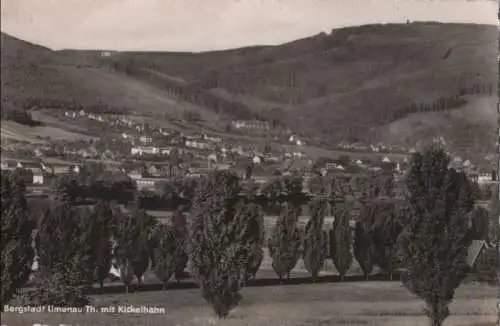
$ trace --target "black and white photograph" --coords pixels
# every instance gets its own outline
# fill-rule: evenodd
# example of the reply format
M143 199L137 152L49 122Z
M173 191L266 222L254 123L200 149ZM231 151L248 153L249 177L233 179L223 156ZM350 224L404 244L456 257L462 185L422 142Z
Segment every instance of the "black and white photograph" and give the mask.
M1 0L1 277L0 326L500 326L500 199L499 2L495 0Z

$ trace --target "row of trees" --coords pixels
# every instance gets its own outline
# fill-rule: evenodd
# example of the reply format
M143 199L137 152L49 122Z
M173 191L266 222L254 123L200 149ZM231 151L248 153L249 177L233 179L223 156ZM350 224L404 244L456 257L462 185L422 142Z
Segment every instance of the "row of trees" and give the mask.
M88 302L83 290L97 280L102 283L109 270L113 257L120 268L122 281L128 286L135 275L139 281L149 265L164 284L177 272L183 271L189 259L191 275L200 287L204 299L211 304L218 315L225 318L241 299L240 290L258 270L263 256L264 239L262 209L248 197L242 196L242 184L237 176L229 172L217 171L200 180L195 189L189 213L189 227L179 211L170 226L161 226L137 206L131 214L125 214L106 203L100 203L90 212L79 212L61 191L54 199L54 203L34 225L27 212L22 185L2 176L2 255L2 304L8 301L27 280L35 250L38 257L39 270L34 276L38 287L30 293L29 298L41 304L82 305ZM406 183L408 194L404 205L379 201L366 204L356 225L353 252L365 274L369 275L373 266L377 265L390 272L397 266L404 268L403 283L409 290L425 301L427 314L435 325L440 325L449 313L447 308L467 271L466 259L468 248L473 238L469 217L474 205L474 194L472 184L463 173L448 168L449 159L442 150L431 149L425 153L414 156ZM303 232L297 227L298 206L286 205L267 241L273 268L280 279L287 277L301 255L308 271L314 279L321 270L326 258L326 246L340 274L345 275L353 259L351 252L348 210L342 206L334 206L336 220L328 236L324 231L324 218L328 201L328 196L320 196L310 203L311 216Z

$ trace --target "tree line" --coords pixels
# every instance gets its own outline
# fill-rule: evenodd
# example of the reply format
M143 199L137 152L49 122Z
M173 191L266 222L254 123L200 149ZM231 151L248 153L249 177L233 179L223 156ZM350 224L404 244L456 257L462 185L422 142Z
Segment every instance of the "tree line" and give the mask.
M243 183L236 174L226 171L215 171L200 179L193 191L189 209L178 209L168 224L161 224L135 203L126 213L107 200L102 200L91 209L77 206L67 188L54 188L51 205L38 214L30 214L24 195L23 183L9 175L2 174L1 200L2 305L11 300L32 276L34 287L24 294L26 300L40 304L80 306L90 303L85 291L97 281L102 288L113 264L119 267L121 280L127 291L135 276L140 287L143 275L150 268L164 285L173 277L179 280L189 263L189 272L200 288L202 297L211 305L218 316L225 318L241 299L240 289L250 283L259 269L264 255L263 248L267 244L273 268L280 280L288 277L300 258L314 281L330 256L342 279L356 258L367 279L375 265L391 274L399 268L403 268L402 281L407 289L425 301L427 314L435 325L440 325L449 314L448 306L456 289L467 275L467 248L485 226L469 226L475 200L472 184L463 173L448 167L449 157L441 150L432 148L424 153L414 155L406 182L408 193L403 203L379 199L364 203L352 234L350 228L349 206L331 199L332 194L326 192L309 202L310 217L304 230L298 226L299 207L293 200L285 204L266 240L262 207L251 200L251 196L243 196ZM335 220L329 232L324 229L328 206L334 211ZM31 266L36 255L39 269L32 274Z

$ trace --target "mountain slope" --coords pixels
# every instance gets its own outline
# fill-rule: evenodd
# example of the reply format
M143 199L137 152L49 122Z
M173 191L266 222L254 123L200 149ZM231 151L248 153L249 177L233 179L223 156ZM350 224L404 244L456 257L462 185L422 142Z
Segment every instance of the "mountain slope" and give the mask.
M259 46L223 51L200 53L138 52L116 52L102 58L99 51L60 51L50 53L50 64L36 67L43 81L32 82L22 79L7 92L13 98L25 98L31 96L73 99L77 102L90 103L99 102L141 111L161 111L190 103L201 112L246 119L263 118L283 123L292 128L330 144L342 140L387 141L413 143L425 136L432 137L439 132L447 133L445 138L458 139L459 127L433 128L431 121L435 115L458 126L465 125L483 134L479 139L491 139L484 146L493 146L495 130L486 121L476 122L470 127L468 114L449 116L449 112L474 111L477 105L484 106L476 98L494 98L496 92L497 68L497 31L495 26L458 24L414 23L362 26L339 29L276 46ZM390 132L398 122L413 116L421 122L420 126L403 134ZM11 70L9 81L15 81L23 70ZM491 119L496 119L495 109L486 112Z
M497 73L496 64L496 44L497 32L495 26L479 25L424 23L361 26L341 29L277 46L265 46L197 54L187 53L121 53L116 58L129 69L132 75L140 75L143 80L161 84L163 88L177 87L171 79L175 78L193 87L192 92L202 92L235 101L251 110L280 118L295 129L318 132L331 139L368 133L376 128L401 118L410 113L440 110L457 109L465 103L462 99L463 95L495 96ZM151 73L171 76L170 80L161 82Z
M111 69L104 64L101 55L101 51L85 51L77 52L55 51L34 45L2 33L2 68L1 73L2 111L27 109L34 106L43 107L61 107L67 109L77 109L82 108L103 112L126 112L169 113L181 109L198 110L208 119L214 115L210 112L199 108L192 104L186 103L180 103L161 90Z

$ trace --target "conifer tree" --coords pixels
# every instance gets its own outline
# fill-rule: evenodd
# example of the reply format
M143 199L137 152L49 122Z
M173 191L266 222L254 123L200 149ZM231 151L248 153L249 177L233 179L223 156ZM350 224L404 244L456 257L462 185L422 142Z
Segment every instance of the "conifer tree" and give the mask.
M95 262L95 277L99 283L102 291L104 284L104 280L108 277L112 263L112 236L116 225L114 213L109 203L101 201L93 208L89 221L89 223L94 223L92 244L93 250L93 258Z
M268 244L269 253L272 259L272 266L279 278L281 283L285 275L289 280L290 273L296 265L300 256L301 234L297 226L298 218L298 213L296 208L290 205L284 205L282 212L277 220L270 237Z
M327 204L324 199L316 199L310 203L310 219L306 225L303 243L303 260L305 268L311 275L313 281L314 283L319 273L324 266L325 258L324 245L326 241L324 237L323 227Z
M189 259L188 254L188 239L189 231L187 226L187 222L186 215L182 212L182 208L180 208L172 215L171 222L173 235L175 243L175 251L174 255L175 259L175 267L174 276L177 282L181 281Z
M90 240L91 234L84 226L83 219L79 211L67 202L56 201L43 213L38 225L35 242L39 266L35 281L39 285L28 295L32 301L38 304L55 304L66 301L65 305L84 305L90 301L83 293L83 287L88 286L94 269Z
M241 298L240 289L244 284L244 280L247 272L246 268L253 236L250 226L250 219L246 211L246 202L240 198L241 186L238 176L232 173L224 171L215 171L202 179L196 192L191 213L191 221L189 255L190 255L192 275L199 285L204 299L212 306L217 316L224 318L228 316L230 310L237 306Z
M129 278L129 269L132 270L138 281L138 285L141 286L141 278L149 266L151 254L150 246L150 242L152 238L152 228L154 224L150 220L150 216L146 214L143 210L136 210L129 214L122 214L117 221L117 226L115 234L116 244L115 253L118 264L125 274L124 278L128 283L124 283L128 292Z
M176 255L175 257L176 249L176 241L172 227L165 225L161 225L157 230L156 236L158 241L154 251L155 261L155 265L153 269L156 276L162 283L163 289L165 289L168 282L174 273L176 266Z
M449 157L441 148L432 147L422 154L418 153L414 155L406 182L409 193L408 198L414 214L399 239L399 244L402 261L406 271L403 275L403 284L412 292L423 300L427 306L425 312L433 326L440 326L449 315L449 304L453 299L455 291L466 276L468 248L471 243L468 214L473 209L474 199L471 182L464 173L456 171L449 167Z
M347 210L343 207L335 207L334 212L334 219L333 226L330 232L329 242L330 246L330 254L333 262L339 274L341 280L344 280L345 275L351 266L352 265L353 257L351 248L352 246L352 239L351 230L349 222L350 219Z
M252 235L250 247L250 251L247 266L247 274L246 281L250 278L255 279L257 273L264 257L264 253L263 249L265 233L264 226L264 218L263 213L261 207L255 204L249 204L245 209L247 210L243 213L248 215L249 223L250 234Z
M374 248L373 239L373 229L365 227L361 221L358 221L355 225L355 233L353 251L354 251L354 255L360 266L366 279L368 280L369 276L373 269L375 252Z
M29 212L24 194L25 188L23 182L16 182L8 175L2 173L1 178L1 216L0 214L1 228L0 246L1 254L1 291L0 306L3 307L29 279L34 258L34 251L32 245L32 233L36 224L30 218Z

